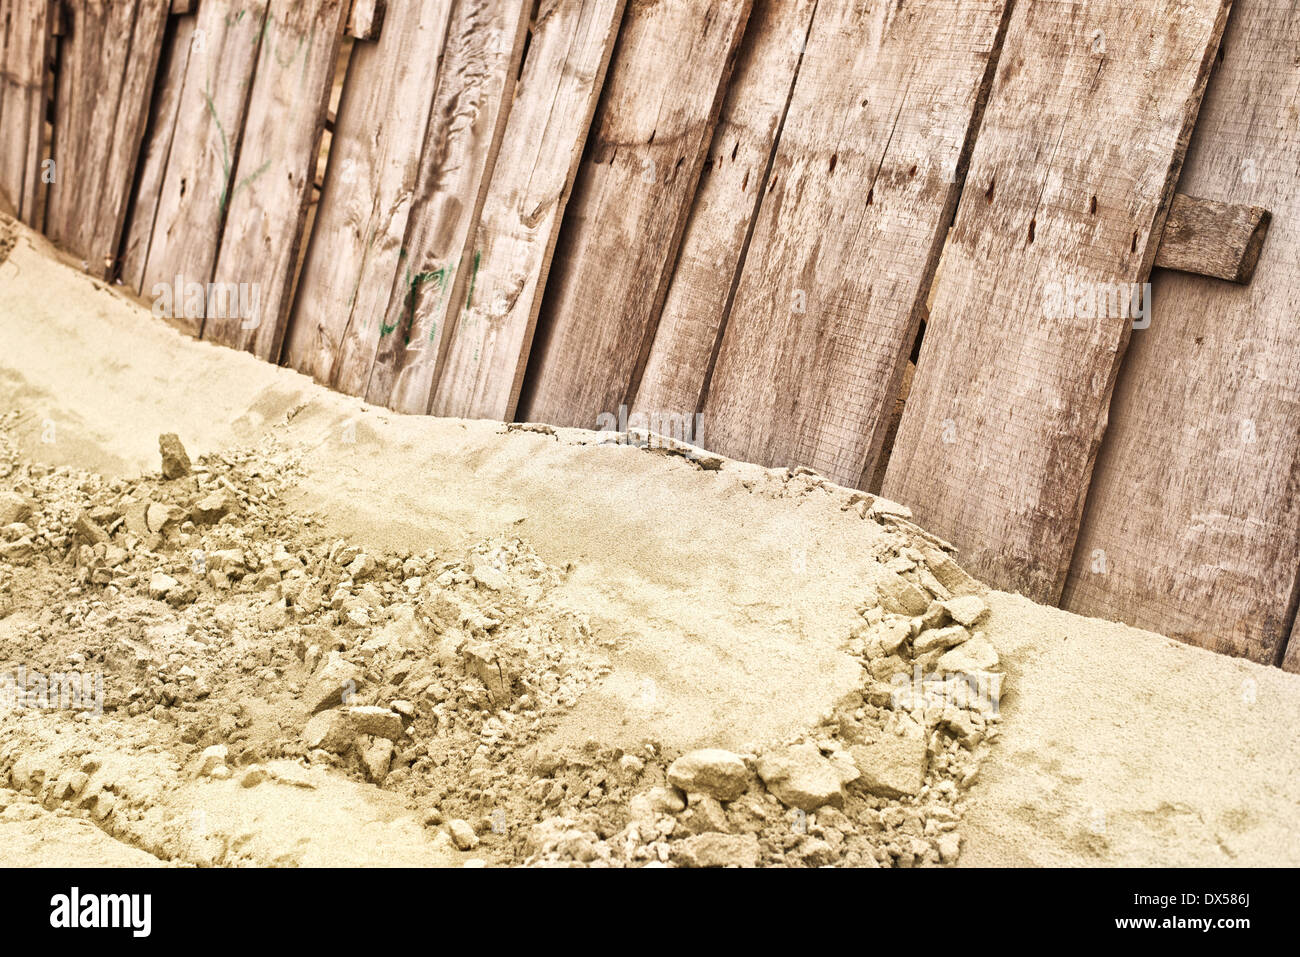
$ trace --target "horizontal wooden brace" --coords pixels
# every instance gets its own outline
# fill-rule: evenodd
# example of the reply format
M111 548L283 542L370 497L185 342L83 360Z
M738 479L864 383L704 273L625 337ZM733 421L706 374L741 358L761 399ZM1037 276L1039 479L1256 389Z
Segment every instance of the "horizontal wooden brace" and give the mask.
M1271 213L1262 207L1232 205L1176 193L1170 209L1155 260L1156 266L1245 284L1251 282L1271 221Z

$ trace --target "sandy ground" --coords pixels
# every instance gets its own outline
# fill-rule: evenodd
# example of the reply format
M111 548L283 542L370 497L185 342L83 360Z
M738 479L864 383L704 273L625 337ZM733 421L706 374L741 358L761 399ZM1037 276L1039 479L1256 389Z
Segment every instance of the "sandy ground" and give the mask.
M650 738L670 756L703 746L751 754L807 731L859 685L862 668L845 641L863 621L858 607L888 540L879 523L863 520L849 493L806 477L793 481L735 463L708 469L678 457L599 443L591 432L508 430L500 424L399 416L329 392L290 371L180 336L133 302L60 262L37 236L1 223L13 246L0 266L0 411L17 411L8 432L23 459L128 479L158 468L158 434L179 433L192 457L273 442L294 454L296 477L283 491L284 507L319 520L324 533L375 551L461 553L474 543L510 535L525 539L548 567L567 570L548 600L585 614L608 651L609 668L544 730L547 748L578 748L590 741L629 752ZM963 798L961 864L1144 865L1296 865L1300 859L1300 677L1186 647L1161 636L1033 605L1019 596L990 593L988 631L1008 678L997 739ZM1 796L0 857L30 863L132 863L139 853L81 819L61 818L13 793ZM320 822L348 807L347 821L371 820L380 845L407 846L419 803L339 773L310 768ZM341 847L316 841L302 862L365 863L354 833ZM454 863L464 857L427 832L410 861ZM270 847L251 860L275 860Z

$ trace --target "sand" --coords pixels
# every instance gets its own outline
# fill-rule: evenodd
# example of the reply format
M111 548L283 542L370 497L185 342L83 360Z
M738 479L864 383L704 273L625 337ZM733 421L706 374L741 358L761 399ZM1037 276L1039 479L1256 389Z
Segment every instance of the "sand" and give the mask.
M679 457L608 444L582 430L510 430L501 424L400 416L324 390L296 373L181 336L117 291L78 273L27 230L8 225L14 246L0 265L0 410L15 410L9 433L23 459L129 479L158 468L158 434L177 432L193 457L272 442L293 454L299 472L283 492L285 508L320 520L322 532L377 551L457 553L493 537L518 536L550 567L568 570L550 600L588 616L592 634L607 644L609 667L547 731L548 747L578 747L588 740L627 751L652 738L670 755L705 746L751 753L807 731L858 685L861 668L845 641L862 620L858 608L887 539L878 523L863 520L846 489L731 463L707 470ZM1033 605L1021 597L991 592L988 630L1008 677L998 738L963 799L961 864L1144 865L1283 865L1300 863L1300 764L1300 677L1183 646L1161 636ZM122 862L120 844L83 838L86 822L69 820L61 845L80 864ZM34 827L59 828L56 819L12 821L0 816L0 848L30 848ZM364 806L402 799L337 771L321 780L319 793L362 787ZM400 807L369 811L383 826L406 827ZM317 844L313 859L346 864L347 852ZM455 861L443 840L435 854Z

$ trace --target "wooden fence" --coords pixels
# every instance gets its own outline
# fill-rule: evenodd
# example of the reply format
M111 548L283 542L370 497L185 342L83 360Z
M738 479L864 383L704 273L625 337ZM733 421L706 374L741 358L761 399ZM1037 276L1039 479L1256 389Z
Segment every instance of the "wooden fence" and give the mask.
M1062 0L388 0L0 0L0 191L14 211L103 276L120 279L186 332L284 363L334 388L401 411L595 426L628 418L716 451L769 466L803 465L909 504L922 524L955 542L972 568L994 584L1084 613L1126 620L1197 644L1300 671L1300 637L1292 642L1300 562L1300 28L1292 0Z

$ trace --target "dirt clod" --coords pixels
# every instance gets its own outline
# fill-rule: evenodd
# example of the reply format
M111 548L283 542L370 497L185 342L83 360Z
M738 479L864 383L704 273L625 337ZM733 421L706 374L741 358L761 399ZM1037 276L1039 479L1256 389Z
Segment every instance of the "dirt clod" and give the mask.
M164 479L171 480L181 478L189 474L191 469L191 463L187 453L178 436L173 433L165 433L159 436L159 446L162 462L162 474Z

